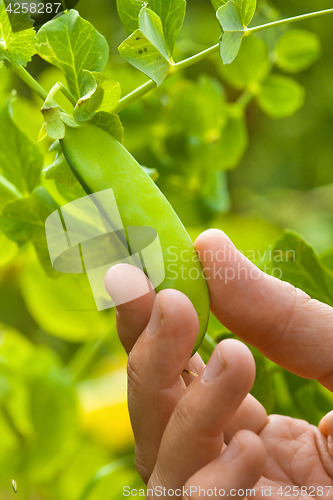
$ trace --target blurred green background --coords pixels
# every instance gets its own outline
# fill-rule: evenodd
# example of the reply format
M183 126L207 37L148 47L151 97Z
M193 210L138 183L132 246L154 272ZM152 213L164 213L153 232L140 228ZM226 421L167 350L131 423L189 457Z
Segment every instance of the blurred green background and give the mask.
M265 251L274 248L286 228L295 231L311 245L327 267L333 269L333 15L291 26L316 35L305 35L309 47L303 68L299 56L294 64L279 41L292 28L276 29L245 40L239 56L230 67L224 67L218 54L169 79L160 87L122 111L120 116L125 129L125 145L142 165L156 170L157 183L173 205L193 239L210 226L223 229L238 247L261 267L266 263ZM93 312L93 299L85 278L74 276L60 276L54 279L46 275L30 242L19 248L0 231L0 500L14 498L9 481L13 478L17 481L21 499L78 500L96 472L119 458L133 455L133 441L126 403L126 359L116 335L114 311ZM333 396L313 381L305 381L280 369L253 350L257 364L257 378L253 392L270 411L306 419L314 424L333 407ZM121 83L123 96L146 81L146 77L123 61L116 50L126 35L118 16L115 0L81 0L77 7L81 16L88 20L107 38L111 53L106 75ZM210 0L189 0L186 19L176 47L175 60L181 60L216 43L221 33ZM35 144L43 121L40 111L41 101L16 77L5 69L0 69L0 108L4 105L13 87L19 93L13 109L15 122ZM105 477L98 480L87 497L91 500L122 498L123 485L140 486L140 480L133 467L120 465L119 470L104 469ZM261 0L253 25L312 11L315 5L309 0ZM63 75L36 56L27 68L48 91ZM69 202L82 194L77 186L72 189L56 181L43 181L45 186ZM230 334L212 318L208 333L217 340ZM38 145L44 155L44 167L51 162L46 141ZM316 11L332 7L332 1L317 0ZM278 95L270 90L275 81L283 83ZM282 76L289 80L267 80L269 74ZM66 101L59 97L59 103L68 109ZM283 279L289 280L288 268ZM305 89L303 105L303 90L290 77ZM333 304L333 292L328 301Z

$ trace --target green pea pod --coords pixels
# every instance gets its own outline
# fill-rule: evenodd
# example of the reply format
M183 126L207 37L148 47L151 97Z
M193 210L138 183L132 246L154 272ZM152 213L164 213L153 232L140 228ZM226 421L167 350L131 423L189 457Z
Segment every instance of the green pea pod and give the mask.
M200 327L198 337L195 345L194 352L199 348L206 331L209 315L209 296L207 283L204 277L202 268L191 240L180 220L169 203L152 180L124 147L114 138L101 128L91 124L76 129L67 127L65 138L61 140L63 152L72 170L88 195L112 188L120 213L124 227L137 226L143 226L152 228L156 230L162 249L165 272L165 277L162 283L156 287L157 292L166 288L176 289L184 293L192 302L198 315Z

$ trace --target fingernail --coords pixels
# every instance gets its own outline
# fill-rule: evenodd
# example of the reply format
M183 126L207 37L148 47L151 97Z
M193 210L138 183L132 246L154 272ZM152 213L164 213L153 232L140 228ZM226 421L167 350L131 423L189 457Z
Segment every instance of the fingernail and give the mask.
M327 444L329 453L332 458L333 458L333 438L330 434L327 438Z
M203 381L206 382L210 382L214 380L215 378L221 374L225 367L225 364L221 356L220 350L219 347L216 347L204 371L203 376Z
M159 296L157 295L155 299L152 311L151 317L149 323L147 327L147 333L152 334L156 333L161 325L163 324L163 317L159 302Z
M242 449L239 444L236 438L234 437L230 443L227 448L222 454L220 460L220 461L225 462L229 462L235 459L240 453Z

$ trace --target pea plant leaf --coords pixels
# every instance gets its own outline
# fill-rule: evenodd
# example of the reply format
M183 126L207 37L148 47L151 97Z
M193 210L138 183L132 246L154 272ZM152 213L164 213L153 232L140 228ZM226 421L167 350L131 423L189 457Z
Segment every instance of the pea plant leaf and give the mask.
M144 7L140 12L139 21L139 29L137 30L119 46L119 51L121 56L132 65L154 80L157 86L161 85L168 75L172 67L172 63L168 55L168 51L161 21L157 14L148 8Z
M52 20L42 26L37 35L37 43L36 48L39 55L48 62L61 69L64 73L70 90L77 100L84 94L83 89L82 76L83 70L102 72L107 64L109 53L109 48L106 40L90 23L79 16L78 12L74 10L70 10L61 16Z
M225 2L226 4L228 0L211 0L212 5L216 12L223 4L224 6Z
M56 154L53 164L51 164L43 170L44 175L46 180L56 180L72 189L78 182L76 178L70 168L63 154L60 152Z
M124 129L118 115L102 111L97 113L96 113L90 121L93 124L103 129L118 140L119 142L123 142L124 138Z
M6 205L3 210L0 217L0 228L3 232L10 240L15 242L20 246L30 241L33 243L40 261L48 275L52 275L55 273L52 268L47 245L45 230L45 219L58 207L44 188L38 188L30 195L14 201Z
M257 102L260 108L269 116L274 119L278 119L293 115L304 103L305 92L303 87L297 82L294 79L280 75L274 75L270 75L261 83L257 98Z
M37 145L31 142L28 138L17 126L13 121L12 108L12 97L7 102L0 114L0 174L8 180L21 194L27 194L40 184L40 175L43 164L43 157Z
M321 46L319 38L316 34L304 30L296 29L288 31L281 36L276 45L274 53L275 63L280 69L290 73L296 73L304 70L310 67L321 56Z
M172 55L178 34L183 24L186 11L186 0L149 0L149 7L158 15L161 20L170 58Z
M290 231L286 231L283 237L277 242L274 252L274 261L271 265L276 269L280 269L281 279L290 283L306 292L310 297L333 306L333 272L324 266L320 261L313 248L307 243L297 234ZM273 274L277 277L277 272Z
M91 119L97 111L113 112L119 101L121 96L121 91L120 84L107 78L106 76L101 73L84 70L82 73L82 83L85 94L78 101L74 110L74 118L79 122Z
M118 14L125 29L127 35L131 34L138 29L139 25L139 15L140 11L144 5L144 0L117 0L117 8Z
M247 26L252 20L256 7L256 0L230 0L217 10L217 17L221 25L223 31L220 44L220 53L224 64L230 64L237 56L241 46L243 38L246 34Z
M19 15L13 19L11 24L6 11L6 6L3 0L0 0L0 65L3 60L8 61L13 67L17 67L21 65L26 66L36 52L35 46L36 42L35 32L33 28L27 24L26 19Z

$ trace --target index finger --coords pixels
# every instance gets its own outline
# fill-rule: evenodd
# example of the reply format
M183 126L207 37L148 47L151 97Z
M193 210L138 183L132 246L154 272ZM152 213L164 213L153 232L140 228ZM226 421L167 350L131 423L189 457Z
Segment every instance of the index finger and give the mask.
M307 378L315 378L328 388L333 390L333 309L327 305L311 299L308 295L289 284L264 273L240 253L225 234L218 230L210 230L203 233L196 241L195 245L202 263L209 286L212 312L225 326L242 339L256 347L269 358L281 366L298 375Z

